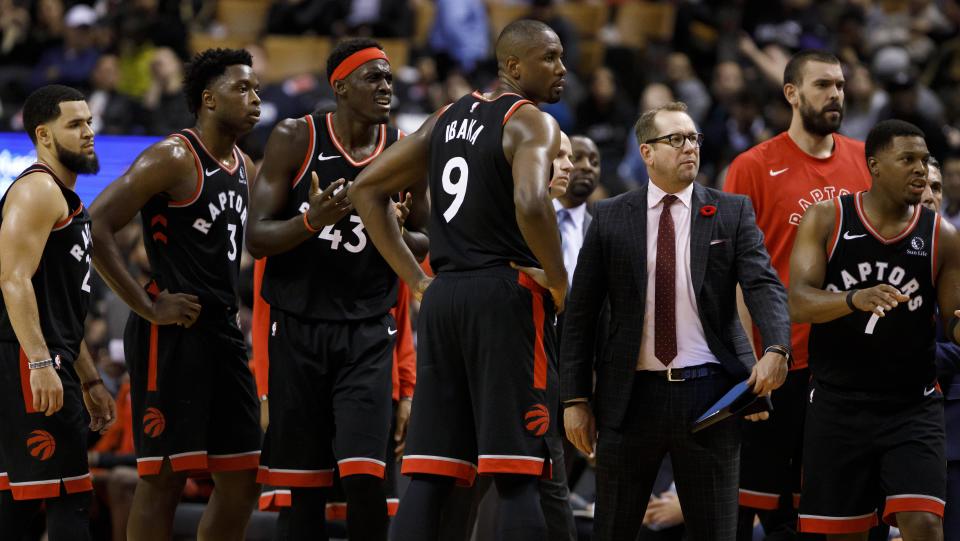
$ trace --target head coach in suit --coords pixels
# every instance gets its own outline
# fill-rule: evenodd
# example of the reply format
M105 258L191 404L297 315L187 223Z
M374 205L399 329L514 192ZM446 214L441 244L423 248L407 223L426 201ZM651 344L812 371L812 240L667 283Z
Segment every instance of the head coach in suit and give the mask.
M698 541L735 539L738 493L740 432L737 422L724 422L692 435L691 423L737 382L749 378L758 394L769 393L784 382L789 357L790 327L785 290L773 269L749 199L697 185L701 137L684 104L677 102L643 113L636 125L637 140L651 179L647 186L598 204L579 255L567 311L560 357L561 389L567 437L585 453L596 451L598 491L594 537L608 541L634 541L663 456L671 453L675 479L690 538ZM742 287L747 307L760 328L765 351L757 362L736 311L736 284ZM611 319L607 336L598 336L595 323L607 298ZM602 354L595 365L592 361L597 340L602 340Z

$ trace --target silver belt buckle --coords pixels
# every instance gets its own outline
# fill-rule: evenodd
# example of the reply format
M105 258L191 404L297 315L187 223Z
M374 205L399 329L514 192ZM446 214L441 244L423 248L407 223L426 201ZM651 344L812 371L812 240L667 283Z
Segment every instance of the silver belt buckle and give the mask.
M673 374L673 368L668 368L667 373L667 380L670 382L681 382L685 381L686 378L674 378L672 374ZM679 370L677 371L681 370L683 369L677 369Z

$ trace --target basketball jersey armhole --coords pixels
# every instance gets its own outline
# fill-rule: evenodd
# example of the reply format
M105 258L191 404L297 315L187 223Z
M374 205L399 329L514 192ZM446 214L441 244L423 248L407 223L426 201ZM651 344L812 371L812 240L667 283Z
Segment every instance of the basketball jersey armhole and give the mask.
M192 195L187 199L176 201L168 201L167 206L176 208L189 206L197 200L202 191L204 182L204 176L203 167L198 152L187 137L179 133L170 135L182 140L193 155L197 172L197 180L195 189Z
M939 238L941 227L941 216L938 212L933 219L933 230L931 234L932 243L931 250L931 278L934 285L937 283L939 254L940 245Z
M316 133L313 115L307 115L303 118L307 121L309 136L309 140L307 152L291 184L291 188L295 188L306 174L309 169L310 164L315 153L316 139Z
M77 215L81 213L84 207L81 202L78 207L64 219L56 223L52 229L52 231L57 231L62 229L68 226L73 220Z
M829 238L827 252L827 263L831 260L839 241L842 227L843 210L841 197L834 198L835 218L835 222L831 237Z
M524 105L529 104L534 105L532 101L524 99L518 101L509 108L505 114L502 123L504 127L509 120L518 109Z

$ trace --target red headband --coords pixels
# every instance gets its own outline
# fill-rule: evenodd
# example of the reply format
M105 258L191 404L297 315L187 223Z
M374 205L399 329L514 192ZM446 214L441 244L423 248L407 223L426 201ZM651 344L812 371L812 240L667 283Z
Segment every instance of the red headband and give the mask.
M389 59L383 50L375 47L370 47L356 52L352 54L342 61L333 71L329 81L332 87L335 80L344 79L361 65L371 60L382 59L389 63Z

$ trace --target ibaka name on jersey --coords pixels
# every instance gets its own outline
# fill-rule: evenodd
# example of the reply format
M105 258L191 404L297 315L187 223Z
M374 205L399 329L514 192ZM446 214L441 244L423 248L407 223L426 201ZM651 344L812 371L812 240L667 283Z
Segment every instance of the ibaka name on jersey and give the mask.
M209 220L202 218L197 218L194 222L193 227L204 234L208 234L210 229L220 215L227 210L233 210L237 212L240 217L241 225L245 225L247 213L243 197L234 190L228 190L217 194L217 201L208 203Z
M86 264L87 271L81 286L81 290L89 293L91 290L89 281L91 260L91 252L90 248L92 244L91 228L89 222L82 229L82 235L83 247L79 244L75 244L70 248L70 253L78 262Z
M810 200L804 197L799 199L797 202L801 210L790 215L788 220L791 225L798 226L806 210L811 206L822 201L832 200L837 197L851 193L848 189L842 188L838 191L836 187L832 186L826 186L822 188L815 188L809 191Z
M903 294L911 297L907 304L909 311L916 311L923 303L922 295L913 296L920 288L920 282L915 278L907 276L907 271L901 267L896 265L890 268L889 263L884 261L867 261L856 264L855 268L845 268L840 271L843 282L843 290L834 284L826 284L825 290L835 292L847 291L866 281L886 283L899 289Z
M445 143L455 139L461 139L467 141L473 146L484 127L481 123L478 127L477 124L477 119L462 119L460 120L454 120L445 127Z

